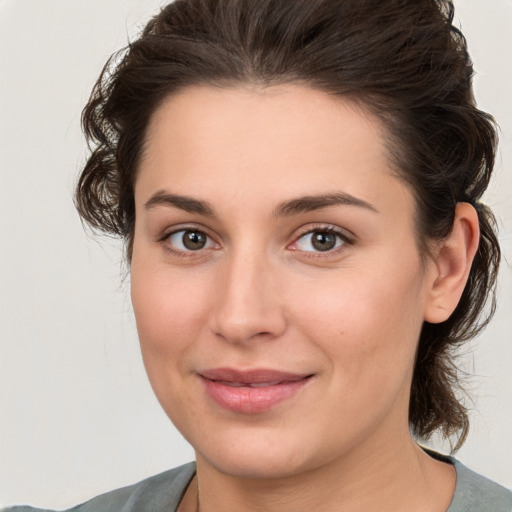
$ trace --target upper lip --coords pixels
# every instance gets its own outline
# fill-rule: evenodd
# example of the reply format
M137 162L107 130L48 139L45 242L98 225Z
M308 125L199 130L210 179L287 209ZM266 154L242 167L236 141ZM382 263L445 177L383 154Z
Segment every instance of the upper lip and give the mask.
M251 384L272 383L291 382L298 381L311 376L313 374L305 373L300 374L277 370L260 368L261 369L241 370L230 368L215 368L200 371L199 373L203 378L214 381L218 381L241 384Z

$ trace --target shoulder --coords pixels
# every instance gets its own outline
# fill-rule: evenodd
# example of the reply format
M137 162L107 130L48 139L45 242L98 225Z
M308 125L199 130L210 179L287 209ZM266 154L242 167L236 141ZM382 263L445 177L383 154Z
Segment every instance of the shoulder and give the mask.
M121 488L98 496L82 504L69 509L64 512L139 512L148 511L155 512L162 511L171 512L176 508L195 473L195 463L190 463L148 478L136 484ZM49 510L23 506L17 506L8 508L1 508L0 512L54 512Z
M450 459L456 470L457 478L455 492L450 506L447 512L512 512L512 492L504 487L474 472L455 459Z

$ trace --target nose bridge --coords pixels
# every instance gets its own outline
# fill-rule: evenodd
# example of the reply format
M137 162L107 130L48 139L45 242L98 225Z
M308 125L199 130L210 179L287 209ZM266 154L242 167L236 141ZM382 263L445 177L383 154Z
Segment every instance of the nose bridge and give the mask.
M231 342L241 343L251 340L255 337L273 338L279 336L285 328L286 323L277 293L275 269L267 255L265 250L248 245L234 248L224 261L222 270L219 274L219 295L212 314L212 322L211 327L215 334Z

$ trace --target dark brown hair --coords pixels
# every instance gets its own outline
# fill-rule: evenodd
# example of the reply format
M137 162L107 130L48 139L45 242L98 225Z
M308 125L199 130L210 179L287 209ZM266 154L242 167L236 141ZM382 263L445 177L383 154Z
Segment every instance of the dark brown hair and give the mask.
M456 203L469 201L478 211L481 233L480 245L463 295L452 317L440 324L425 323L420 337L412 385L409 418L412 431L420 438L427 438L437 429L447 437L458 436L457 448L466 437L469 423L466 409L459 397L459 375L453 359L454 349L477 334L488 321L494 310L494 288L500 255L492 213L480 200L492 173L497 136L492 118L475 107L471 85L473 71L463 34L453 26L453 6L449 1L435 0L175 0L148 23L140 37L108 61L83 112L83 125L92 153L79 179L75 201L81 217L95 229L123 237L127 244L127 255L130 260L135 217L134 182L149 120L164 98L184 87L203 84L225 87L247 83L265 85L299 83L333 94L348 97L369 109L383 121L388 131L388 149L400 177L408 182L417 200L416 222L420 251L426 255L429 241L445 238L452 228Z

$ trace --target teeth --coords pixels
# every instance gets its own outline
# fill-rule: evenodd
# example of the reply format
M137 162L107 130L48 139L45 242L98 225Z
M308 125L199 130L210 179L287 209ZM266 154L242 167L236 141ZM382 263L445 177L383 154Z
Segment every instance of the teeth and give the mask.
M229 381L216 381L223 385L234 387L242 387L246 385L247 384L242 383L238 383Z
M279 381L272 381L274 382L257 383L253 383L248 385L249 387L256 388L267 387L277 385L281 382Z

